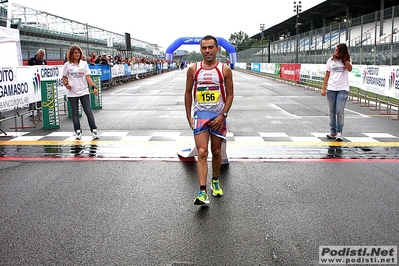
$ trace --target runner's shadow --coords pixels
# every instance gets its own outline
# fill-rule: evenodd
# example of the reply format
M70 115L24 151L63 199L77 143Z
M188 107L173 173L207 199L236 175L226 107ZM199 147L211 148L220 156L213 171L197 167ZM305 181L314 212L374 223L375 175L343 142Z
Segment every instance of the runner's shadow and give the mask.
M183 161L180 163L182 163L184 171L189 175L193 173L196 173L197 167L196 169L197 165L197 162L195 161Z
M203 220L208 218L209 212L209 206L199 206L197 210L196 211L195 215L197 219Z
M229 174L229 168L230 164L229 163L227 164L222 164L220 170L221 175L222 175L224 176Z

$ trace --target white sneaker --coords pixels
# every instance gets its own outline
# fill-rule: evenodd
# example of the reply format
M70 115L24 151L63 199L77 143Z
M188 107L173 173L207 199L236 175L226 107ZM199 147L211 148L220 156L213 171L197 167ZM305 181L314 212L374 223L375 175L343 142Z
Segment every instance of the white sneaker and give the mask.
M342 133L340 132L338 132L336 136L336 140L338 141L342 141L343 139Z
M98 134L97 129L93 129L92 132L93 141L94 140L99 139L99 135Z
M75 140L81 140L82 136L82 130L77 130L75 134Z
M335 133L329 133L331 134L327 134L326 137L328 139L335 139L337 134Z

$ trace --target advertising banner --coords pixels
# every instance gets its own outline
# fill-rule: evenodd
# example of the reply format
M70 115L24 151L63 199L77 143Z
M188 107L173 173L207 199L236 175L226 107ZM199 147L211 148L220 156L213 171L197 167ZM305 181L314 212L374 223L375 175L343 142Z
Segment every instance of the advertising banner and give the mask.
M112 78L119 77L123 77L124 75L124 66L121 64L116 64L112 67L111 68L111 74Z
M41 81L42 110L43 118L43 129L59 129L60 125L58 105L58 94L56 86L56 81L54 80L52 81Z
M271 74L273 75L275 73L276 65L275 63L261 63L260 72Z
M313 80L322 81L324 80L325 72L325 65L323 64L301 64L300 73L301 79L308 79Z
M260 63L251 63L251 70L253 71L260 72Z
M93 90L90 87L90 94L91 108L94 109L102 109L102 91L100 77L99 75L91 75L91 77L95 85L98 89L98 95L95 95Z
M358 65L353 65L352 70L352 71L348 73L349 80L350 86L361 88L362 87L363 79L364 66Z
M33 85L31 84L26 80L17 80L16 74L12 68L0 68L0 110L11 109L18 107L22 107L30 103L30 97L34 95L33 89ZM35 91L39 92L39 90L36 86ZM36 83L37 87L39 83ZM38 96L38 101L40 98Z
M399 77L398 79L399 71L399 66L382 66L384 67L376 66L364 66L363 71L361 89L378 94L397 99L399 99Z
M124 76L131 76L131 66L127 65L129 64L124 64Z
M281 64L280 74L280 78L287 79L285 80L290 80L299 82L300 80L300 73L301 65L299 64Z
M89 67L91 71L91 75L100 75L100 80L103 81L107 81L112 79L111 67L112 66L103 64L99 64L97 65L89 65Z
M280 75L281 64L276 64L275 67L275 73L273 73L277 76L281 76Z
M61 81L61 75L63 66L20 66L22 67L10 68L0 68L0 111L6 109L21 108L25 107L30 103L41 101L42 96L41 91L41 82L51 80L56 82L58 93L58 97L62 97L66 94L66 90Z

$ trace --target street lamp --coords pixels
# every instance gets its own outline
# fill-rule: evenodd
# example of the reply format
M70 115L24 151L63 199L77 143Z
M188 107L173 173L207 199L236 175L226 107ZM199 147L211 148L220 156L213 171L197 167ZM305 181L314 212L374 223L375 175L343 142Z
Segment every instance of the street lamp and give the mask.
M89 47L89 30L87 22L85 26L86 26L86 33L87 47L87 53L86 57L90 54Z
M299 58L298 60L299 52L299 25L300 27L301 23L299 23L299 14L302 10L301 9L301 1L298 1L298 4L295 0L294 3L294 12L296 12L296 25L295 23L296 31L296 58L295 63L299 63Z
M262 52L261 63L263 63L263 56L264 50L263 52L264 48L263 50L263 44L264 34L265 24L260 24L261 36L261 42Z

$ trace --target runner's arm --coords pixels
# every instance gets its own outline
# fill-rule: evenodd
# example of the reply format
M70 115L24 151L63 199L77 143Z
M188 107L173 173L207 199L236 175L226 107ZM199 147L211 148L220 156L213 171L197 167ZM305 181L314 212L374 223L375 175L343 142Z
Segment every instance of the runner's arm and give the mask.
M192 93L194 82L194 75L196 64L192 64L187 71L186 82L186 86L184 98L185 104L186 116L189 124L192 129L193 127L193 121L191 112L192 110L192 103L193 99L192 97Z
M230 67L224 67L223 70L223 74L225 79L226 93L226 100L224 108L222 112L222 114L224 113L228 113L232 105L234 97L234 87L232 71Z

